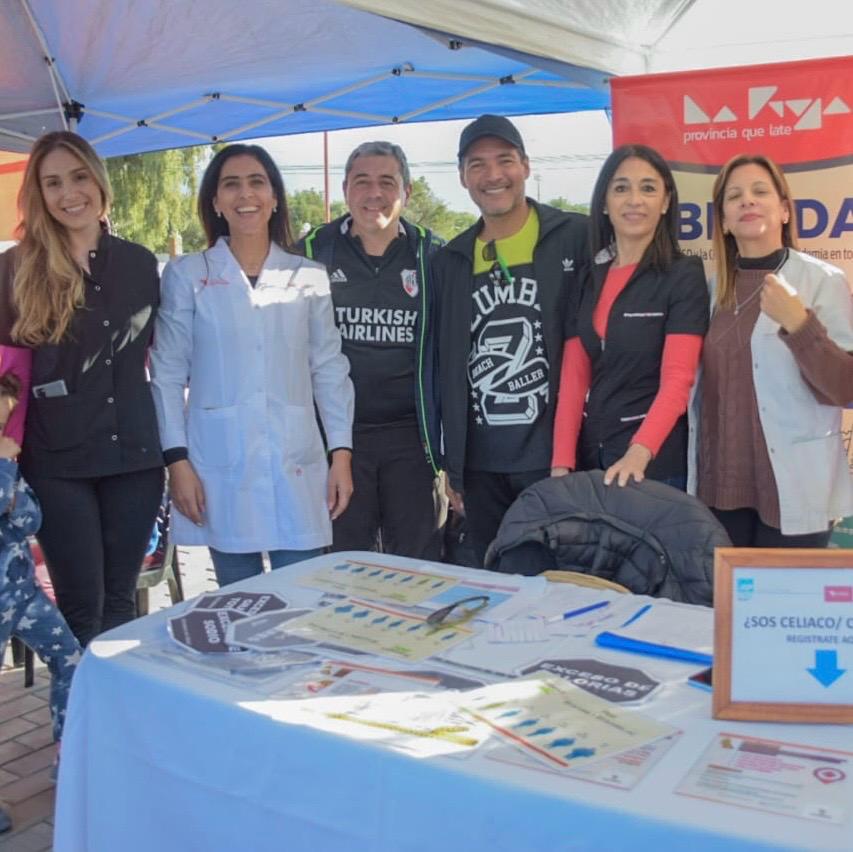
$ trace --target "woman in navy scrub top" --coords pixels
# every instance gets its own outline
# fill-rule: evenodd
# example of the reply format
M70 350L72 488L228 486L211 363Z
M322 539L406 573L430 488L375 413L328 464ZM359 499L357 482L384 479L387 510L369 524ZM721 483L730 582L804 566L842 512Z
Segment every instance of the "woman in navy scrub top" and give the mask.
M643 145L628 145L615 150L607 159L598 178L591 203L590 224L592 268L580 292L576 310L569 312L555 429L552 475L563 475L572 470L604 469L606 483L640 481L646 476L684 489L686 481L687 437L686 408L699 361L703 337L708 325L709 299L700 259L683 255L677 243L678 195L669 167L657 152Z

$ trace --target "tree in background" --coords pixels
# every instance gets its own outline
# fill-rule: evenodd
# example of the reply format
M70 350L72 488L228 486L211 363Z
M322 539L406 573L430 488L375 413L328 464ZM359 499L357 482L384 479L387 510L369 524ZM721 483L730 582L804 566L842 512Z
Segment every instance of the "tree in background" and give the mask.
M453 211L440 199L433 192L423 176L414 181L412 194L404 214L407 219L429 229L446 240L450 239L476 222L476 216L466 212ZM324 223L324 203L323 194L314 188L287 194L291 223L294 235L299 235L304 224L309 223L313 228ZM346 203L338 200L331 203L331 215L333 219L346 213Z
M202 250L206 242L195 208L200 174L216 146L193 147L109 158L106 162L115 197L111 215L112 228L121 237L144 245L156 253L168 253L171 235L181 234L184 253ZM405 215L409 220L430 229L442 238L449 240L473 224L477 218L470 213L451 210L432 190L423 176L414 181L412 194ZM298 236L306 223L314 227L324 223L324 195L315 188L288 193L288 205L293 234ZM347 211L344 201L336 200L331 203L331 217L336 218Z
M324 198L321 191L314 189L308 189L295 192L288 192L288 208L292 231L295 237L299 236L303 227L307 223L313 228L325 223L324 212ZM336 218L346 212L346 204L342 201L332 201L331 206L331 218Z
M548 205L564 211L581 213L587 215L589 214L589 204L585 203L573 203L568 201L565 197L559 196L547 202Z
M120 236L131 241L140 243L156 253L167 253L171 234L181 233L184 253L204 249L206 241L195 211L195 205L201 167L210 157L211 146L196 146L185 148L109 158L106 162L114 193L114 201L110 216L114 230Z
M409 221L430 229L436 234L446 240L451 239L475 223L477 217L470 213L450 210L447 205L434 194L424 177L419 177L413 183L412 193L404 215Z

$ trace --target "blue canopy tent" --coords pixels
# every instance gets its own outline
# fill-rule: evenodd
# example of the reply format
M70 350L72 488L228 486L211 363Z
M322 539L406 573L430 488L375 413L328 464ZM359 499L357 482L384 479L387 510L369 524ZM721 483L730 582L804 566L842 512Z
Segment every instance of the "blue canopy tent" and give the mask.
M607 109L610 76L762 62L850 52L853 6L836 0L811 0L807 17L796 5L786 9L771 0L649 0L295 0L0 0L0 149L25 151L43 131L72 126L107 156L217 141L384 124L465 118L487 111L511 115Z
M27 150L33 139L46 130L72 126L107 156L217 141L393 123L462 118L488 111L512 114L597 110L609 106L608 73L425 30L331 0L201 0L3 0L0 11L0 149Z

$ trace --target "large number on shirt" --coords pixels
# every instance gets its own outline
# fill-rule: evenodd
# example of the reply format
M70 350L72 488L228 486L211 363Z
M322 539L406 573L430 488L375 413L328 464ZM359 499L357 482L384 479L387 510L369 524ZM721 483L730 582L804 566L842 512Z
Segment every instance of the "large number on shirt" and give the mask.
M469 381L476 394L482 415L489 425L522 425L534 422L548 399L548 364L541 341L537 342L532 324L526 317L487 322L478 335L469 360Z

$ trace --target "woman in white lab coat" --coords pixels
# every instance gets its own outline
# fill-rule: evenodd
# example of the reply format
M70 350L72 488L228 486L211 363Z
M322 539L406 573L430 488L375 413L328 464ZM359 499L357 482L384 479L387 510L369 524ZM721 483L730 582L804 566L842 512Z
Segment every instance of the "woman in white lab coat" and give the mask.
M226 147L213 158L202 180L197 206L210 248L172 261L165 268L151 360L154 396L162 444L169 471L173 508L171 532L175 544L208 544L220 586L262 572L262 552L267 552L274 568L319 554L332 540L331 521L345 510L351 496L351 433L353 389L335 325L328 278L324 267L293 253L282 176L266 151L258 146L237 144ZM318 423L318 411L325 434L325 447Z

